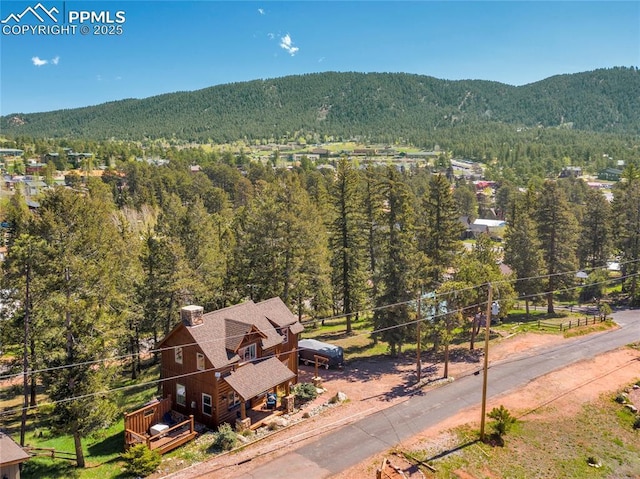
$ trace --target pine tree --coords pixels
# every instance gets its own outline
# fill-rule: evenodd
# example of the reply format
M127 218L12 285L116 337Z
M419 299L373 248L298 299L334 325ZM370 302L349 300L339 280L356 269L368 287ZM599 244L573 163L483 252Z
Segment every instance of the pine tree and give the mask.
M241 297L249 297L257 301L279 296L287 305L296 307L300 316L308 300L323 308L318 302L323 297L325 302L330 297L326 290L329 285L328 253L326 249L326 231L319 214L300 184L298 176L287 174L272 184L259 184L256 195L238 218L236 236L238 240L235 248L232 281Z
M382 212L383 198L381 192L381 175L376 171L372 167L368 166L365 171L363 182L363 199L365 207L364 211L367 234L367 241L366 246L368 266L369 273L373 281L372 296L376 297L378 289L377 281L378 265L378 260L380 253L380 247L378 233L382 219Z
M410 320L409 303L414 298L417 286L416 269L417 252L415 242L415 233L413 204L415 200L409 188L395 168L388 166L382 192L385 203L384 230L380 232L382 239L382 251L379 278L380 290L376 300L377 309L374 314L374 323L376 330L380 330L379 336L389 344L390 352L394 356L401 352L402 346L412 334L405 325Z
M448 181L443 175L433 175L429 183L429 189L422 201L422 207L420 211L420 249L425 255L429 263L427 276L424 280L427 289L434 289L443 282L444 274L448 268L454 266L456 256L460 254L462 250L461 234L464 228L459 219L459 212Z
M36 398L37 378L35 373L28 374L29 370L38 370L42 363L42 356L45 352L39 337L39 328L43 326L38 319L38 315L33 313L34 308L45 295L41 279L42 273L41 269L43 261L46 256L46 243L40 239L23 232L18 238L14 239L9 248L7 256L2 264L3 275L2 302L7 305L15 305L17 308L6 308L14 315L15 323L23 333L21 342L23 346L23 391L24 399L22 413L20 444L25 446L25 439L27 408L31 406L36 406Z
M569 274L576 270L578 265L575 245L578 239L578 226L575 218L571 211L564 192L556 182L546 181L542 187L537 204L538 209L536 216L537 228L546 268L547 304L547 313L554 314L554 292L562 288L573 286L575 274Z
M614 191L613 211L614 215L614 229L617 233L616 245L621 253L623 275L628 278L625 283L625 287L628 288L632 304L638 304L638 297L637 276L639 271L638 260L640 256L640 170L630 164L625 170L623 175L626 181L618 183Z
M42 199L39 213L41 218L35 232L47 242L49 254L44 268L48 295L38 306L38 314L47 321L41 332L47 351L44 361L48 370L44 376L44 383L47 394L55 404L52 423L55 429L73 435L78 467L84 467L85 463L81 440L92 431L109 425L118 410L108 395L99 394L108 389L112 381L112 372L108 362L104 361L117 350L117 341L122 325L110 306L118 294L118 283L123 270L122 259L116 254L124 248L113 248L119 239L112 216L114 206L90 195L57 188Z
M352 315L361 309L364 304L366 281L365 258L366 232L363 211L364 207L358 188L358 177L357 173L346 159L342 158L338 164L336 180L333 186L333 220L330 225L329 247L331 252L332 280L335 301L341 305L341 311L346 317L346 331L348 335L352 332Z
M588 266L592 268L605 266L610 256L612 243L611 232L611 223L612 217L611 205L600 191L594 190L587 190L581 227L580 241L578 249L579 253L580 265L584 267Z
M540 277L544 271L544 264L541 247L535 223L525 205L525 198L516 198L512 207L519 212L513 215L517 219L508 222L505 234L504 253L504 262L511 267L517 279L515 289L525 301L526 313L529 317L529 307L532 297L543 289Z

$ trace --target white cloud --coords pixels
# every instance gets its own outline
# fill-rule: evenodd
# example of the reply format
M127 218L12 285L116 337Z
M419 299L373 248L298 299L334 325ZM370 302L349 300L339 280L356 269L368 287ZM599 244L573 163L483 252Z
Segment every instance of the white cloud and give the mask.
M259 7L258 12L261 15L265 15L265 13L264 9L260 8Z
M276 36L272 33L268 33L267 35L270 40L273 40L275 37Z
M324 61L325 57L321 57L318 59L318 63L322 63Z
M296 55L294 54L299 51L299 48L293 46L293 42L289 34L287 34L283 37L281 37L281 40L280 47L287 51L291 56L292 56Z
M38 57L39 56L35 56L31 59L34 66L42 66L47 64L48 62L47 60L43 60Z
M50 60L42 59L37 56L35 56L31 58L33 65L38 67L43 66L48 64L57 65L59 64L60 58L61 57L57 56Z

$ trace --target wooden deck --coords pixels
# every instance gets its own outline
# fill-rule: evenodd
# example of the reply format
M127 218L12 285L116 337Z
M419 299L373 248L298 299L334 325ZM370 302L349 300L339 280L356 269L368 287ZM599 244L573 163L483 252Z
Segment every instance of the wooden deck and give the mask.
M151 435L149 429L154 425L165 423L167 415L174 417L171 408L171 397L164 399L151 403L136 411L125 415L125 450L134 445L141 443L146 444L149 449L156 450L160 453L164 454L188 442L197 436L193 415L171 426L159 434Z

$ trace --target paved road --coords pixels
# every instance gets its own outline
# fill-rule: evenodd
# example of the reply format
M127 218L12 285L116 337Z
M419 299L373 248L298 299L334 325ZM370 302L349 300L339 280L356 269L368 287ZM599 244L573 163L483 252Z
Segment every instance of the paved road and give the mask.
M481 407L482 374L466 376L442 387L412 397L404 402L374 414L335 431L253 470L249 473L238 477L242 479L288 479L293 478L320 479L329 477L353 466L374 455L384 451L459 412L471 406ZM614 313L614 318L621 328L580 338L576 338L564 344L537 350L534 356L528 353L490 365L488 377L488 396L492 397L520 387L538 377L581 360L590 358L633 342L640 340L640 310L627 310Z

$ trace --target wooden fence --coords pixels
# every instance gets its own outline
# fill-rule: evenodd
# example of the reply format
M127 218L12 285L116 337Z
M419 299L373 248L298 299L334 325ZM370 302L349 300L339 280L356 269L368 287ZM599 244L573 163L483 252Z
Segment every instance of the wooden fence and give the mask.
M563 323L552 323L538 320L537 323L539 329L542 328L557 329L561 332L575 327L584 326L591 324L595 324L603 322L607 319L600 316L594 315L593 318L589 318L588 316L584 318L579 318Z
M37 456L44 456L49 457L53 459L62 459L71 461L75 462L77 458L75 453L71 453L63 451L56 451L55 448L44 448L40 447L24 446L24 451L32 457Z

